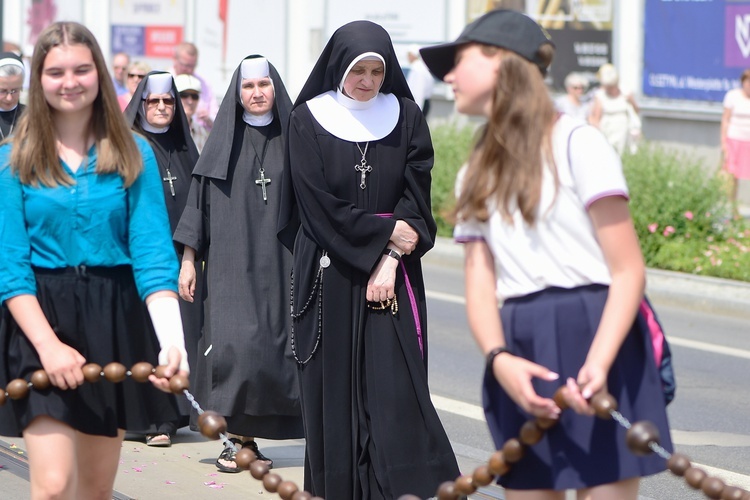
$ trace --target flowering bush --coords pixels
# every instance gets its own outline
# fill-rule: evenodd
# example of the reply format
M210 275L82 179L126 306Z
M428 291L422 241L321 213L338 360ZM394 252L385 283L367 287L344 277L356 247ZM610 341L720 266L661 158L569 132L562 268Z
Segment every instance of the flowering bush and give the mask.
M653 145L649 145L633 155L623 157L623 165L631 196L630 209L641 244L647 266L656 268L750 281L750 228L745 220L733 214L735 209L728 201L724 180L713 172L709 172L700 162L686 156L672 153Z

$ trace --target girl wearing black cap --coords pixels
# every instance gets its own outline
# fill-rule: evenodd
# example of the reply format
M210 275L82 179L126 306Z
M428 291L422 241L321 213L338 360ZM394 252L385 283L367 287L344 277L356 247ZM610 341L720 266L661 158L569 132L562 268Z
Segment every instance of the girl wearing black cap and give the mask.
M396 498L409 493L427 497L433 495L440 483L458 476L457 464L449 442L430 399L427 381L427 353L426 304L420 257L432 247L437 229L430 210L430 173L434 158L428 127L407 86L386 30L372 22L358 21L339 28L328 43L301 92L290 119L288 145L291 180L301 222L299 229L292 221L294 201L289 197L282 213L280 239L294 251L292 347L298 363L306 441L305 488L316 495L330 499Z
M488 13L466 27L456 42L422 49L423 59L434 74L452 86L458 112L486 117L488 122L458 180L456 240L465 244L467 311L473 334L487 357L484 397L487 420L497 447L515 436L531 416L551 418L559 421L499 482L508 489L507 499L563 499L565 489L577 489L590 498L637 499L639 477L665 470L665 461L657 456L638 457L627 449L624 430L614 421L591 418L590 395L606 389L619 401L620 409L631 421L648 420L658 426L662 446L671 449L665 402L652 343L643 313L644 264L627 205L627 189L618 156L597 130L555 111L542 77L553 55L553 46L539 25L519 12L499 10ZM552 396L561 385L565 386L565 403L575 410L562 413ZM498 315L497 299L504 303Z
M127 379L120 383L84 383L83 363L106 364L119 361L128 369L140 361L157 362L157 349L143 304L145 300L160 345L159 362L168 366L164 374L170 377L180 369L186 377L188 368L177 298L177 268L156 161L148 142L133 135L123 120L101 50L91 32L81 24L62 22L49 25L39 36L32 58L28 107L10 142L0 146L0 191L4 196L0 217L0 249L5 265L0 277L0 300L3 304L4 326L0 334L0 387L43 368L49 377L51 388L34 387L27 396L0 407L0 432L5 435L23 434L29 461L31 498L111 498L125 428L146 428L155 421L173 419L175 415L152 406L154 387ZM168 392L169 380L150 375L151 383Z

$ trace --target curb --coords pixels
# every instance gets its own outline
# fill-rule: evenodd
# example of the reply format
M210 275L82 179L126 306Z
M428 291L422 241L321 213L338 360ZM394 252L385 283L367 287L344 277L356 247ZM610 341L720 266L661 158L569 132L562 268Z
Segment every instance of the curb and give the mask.
M647 295L654 301L665 305L686 308L714 314L750 319L750 283L739 281L647 268ZM463 252L461 245L446 237L437 237L434 248L423 258L427 262L461 269L463 265Z

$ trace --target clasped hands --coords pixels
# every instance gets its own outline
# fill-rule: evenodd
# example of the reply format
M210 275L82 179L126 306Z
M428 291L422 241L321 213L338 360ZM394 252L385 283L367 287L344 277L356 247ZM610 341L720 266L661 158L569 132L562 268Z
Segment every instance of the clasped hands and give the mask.
M495 357L492 364L493 374L505 391L514 402L525 411L533 416L557 419L561 413L561 409L553 399L540 396L535 391L532 384L532 378L538 378L551 382L559 379L559 375L543 366L511 354L502 354ZM576 379L568 378L562 393L566 405L577 413L585 415L594 415L594 411L589 402L592 395L606 388L607 370L587 360L581 368Z
M396 272L399 262L394 258L386 255L382 255L377 265L371 274L368 282L366 296L367 301L372 302L385 302L395 297L395 284ZM402 255L408 255L416 249L419 239L417 232L403 220L397 220L386 249L391 249Z

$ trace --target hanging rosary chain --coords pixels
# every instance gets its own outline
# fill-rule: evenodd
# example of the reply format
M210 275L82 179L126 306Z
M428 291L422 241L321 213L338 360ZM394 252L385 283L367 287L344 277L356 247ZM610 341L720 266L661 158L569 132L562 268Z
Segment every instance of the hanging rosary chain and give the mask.
M295 360L299 365L304 365L308 363L316 352L319 346L322 336L323 294L322 296L323 282L323 266L321 265L318 270L311 292L299 313L294 314L294 272L291 273L290 286L290 310L291 316L290 337L290 341L292 353ZM316 295L318 298L318 330L315 343L309 356L304 360L299 359L296 348L294 322L305 314Z

